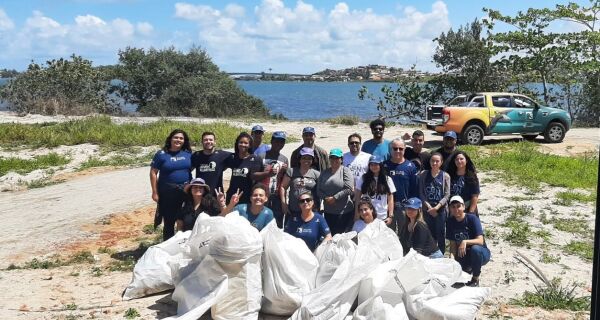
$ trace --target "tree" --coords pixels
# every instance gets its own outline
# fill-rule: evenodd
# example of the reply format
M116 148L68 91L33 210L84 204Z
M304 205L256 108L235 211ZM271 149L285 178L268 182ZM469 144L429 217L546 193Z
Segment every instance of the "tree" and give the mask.
M398 78L394 86L385 84L381 89L382 96L376 96L368 91L367 87L363 86L359 91L358 96L361 101L367 99L377 103L377 109L379 112L379 117L384 119L389 118L409 117L410 118L424 118L426 105L439 102L443 94L441 87L424 81L422 77L417 74L416 66L414 66L408 71L407 76Z
M20 113L63 114L74 114L107 113L116 111L106 101L107 83L100 72L92 67L92 62L76 55L72 55L70 60L61 58L47 61L44 66L33 62L29 65L27 70L9 81L7 85L1 88L0 97L7 102L9 109Z
M111 92L115 93L129 103L138 104L138 112L153 115L194 116L211 116L215 117L237 115L251 115L257 117L265 117L269 115L268 110L260 100L247 94L231 79L216 66L205 51L195 47L186 53L179 52L172 47L167 49L159 50L152 48L148 50L127 47L124 51L119 51L119 63L115 71L115 76L120 82L111 88Z
M500 69L490 61L493 55L492 50L486 39L482 37L483 26L478 20L474 20L472 23L462 26L456 31L450 29L447 33L443 33L434 40L437 44L433 59L440 68L445 72L434 81L443 86L453 94L481 91L499 91L506 86L505 79Z

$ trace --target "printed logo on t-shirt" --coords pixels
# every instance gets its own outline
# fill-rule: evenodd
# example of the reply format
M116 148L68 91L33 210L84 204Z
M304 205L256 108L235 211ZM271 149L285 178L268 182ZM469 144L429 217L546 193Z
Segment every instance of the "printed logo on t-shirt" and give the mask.
M405 175L405 172L401 170L390 170L389 173L390 176L401 175Z
M210 163L206 164L201 164L198 169L199 169L200 172L214 172L216 169L216 162L212 161Z
M234 168L236 169L232 169L232 176L245 177L246 177L249 172L249 169L247 168Z
M442 190L439 186L429 184L425 189L426 196L428 200L431 200L438 201L443 198L442 194Z
M175 161L186 160L186 157L182 156L178 156L174 157L170 157L170 161L175 162Z

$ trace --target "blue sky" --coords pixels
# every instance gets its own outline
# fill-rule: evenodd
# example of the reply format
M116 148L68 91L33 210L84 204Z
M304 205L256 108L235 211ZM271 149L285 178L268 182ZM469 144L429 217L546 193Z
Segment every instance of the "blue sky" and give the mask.
M359 65L378 64L406 68L416 62L418 68L433 71L437 69L430 59L436 44L431 41L442 32L484 16L482 9L483 5L508 14L534 7L554 7L557 1L538 0L534 1L497 0L481 1L466 0L424 1L411 0L397 1L319 0L287 1L277 0L227 1L103 0L2 0L0 7L0 68L23 70L31 60L42 62L48 59L66 57L74 53L94 61L96 65L114 64L118 61L117 51L128 46L148 48L172 46L184 51L194 45L204 48L222 70L229 72L258 72L265 71L309 74L328 68L337 69ZM558 28L571 29L570 25L559 25ZM587 0L575 1L587 6Z

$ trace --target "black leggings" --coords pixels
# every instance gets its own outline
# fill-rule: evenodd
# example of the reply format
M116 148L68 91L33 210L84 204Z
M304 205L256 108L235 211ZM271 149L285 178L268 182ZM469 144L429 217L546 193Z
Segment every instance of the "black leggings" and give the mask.
M354 211L350 211L342 214L331 214L325 213L324 216L330 229L332 236L336 234L343 233L349 230L354 215Z
M164 184L158 186L158 192L159 198L158 205L159 211L163 219L163 241L167 240L173 236L175 232L175 224L177 216L182 207L184 200L184 194L180 185L172 184Z

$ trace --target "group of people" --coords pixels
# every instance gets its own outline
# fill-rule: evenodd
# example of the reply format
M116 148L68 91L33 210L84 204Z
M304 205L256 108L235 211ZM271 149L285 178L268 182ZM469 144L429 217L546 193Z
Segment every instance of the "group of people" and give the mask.
M303 143L292 152L290 159L281 153L288 137L284 131L274 131L269 144L263 143L264 129L259 125L252 127L251 134L242 131L236 139L233 153L217 149L215 133L207 132L202 133L202 149L192 153L187 132L175 129L167 138L164 146L152 159L150 174L152 197L158 204L158 211L164 220L163 239L169 239L176 230L192 230L197 216L203 212L213 216L224 215L236 211L259 230L273 220L286 232L303 240L311 250L334 235L352 230L360 232L371 222L384 223L396 233L406 253L411 249L431 258L443 258L448 239L452 255L473 278L466 285L477 286L482 266L490 260L490 252L485 241L477 206L480 190L475 166L467 154L457 148L457 134L451 131L444 133L443 146L431 152L424 150L424 134L420 129L390 141L384 138L385 122L379 118L370 123L372 138L363 142L360 134L355 133L348 136L348 152L338 148L327 151L317 145L315 127L305 127L302 132ZM231 168L231 179L228 190L223 191L223 172Z

